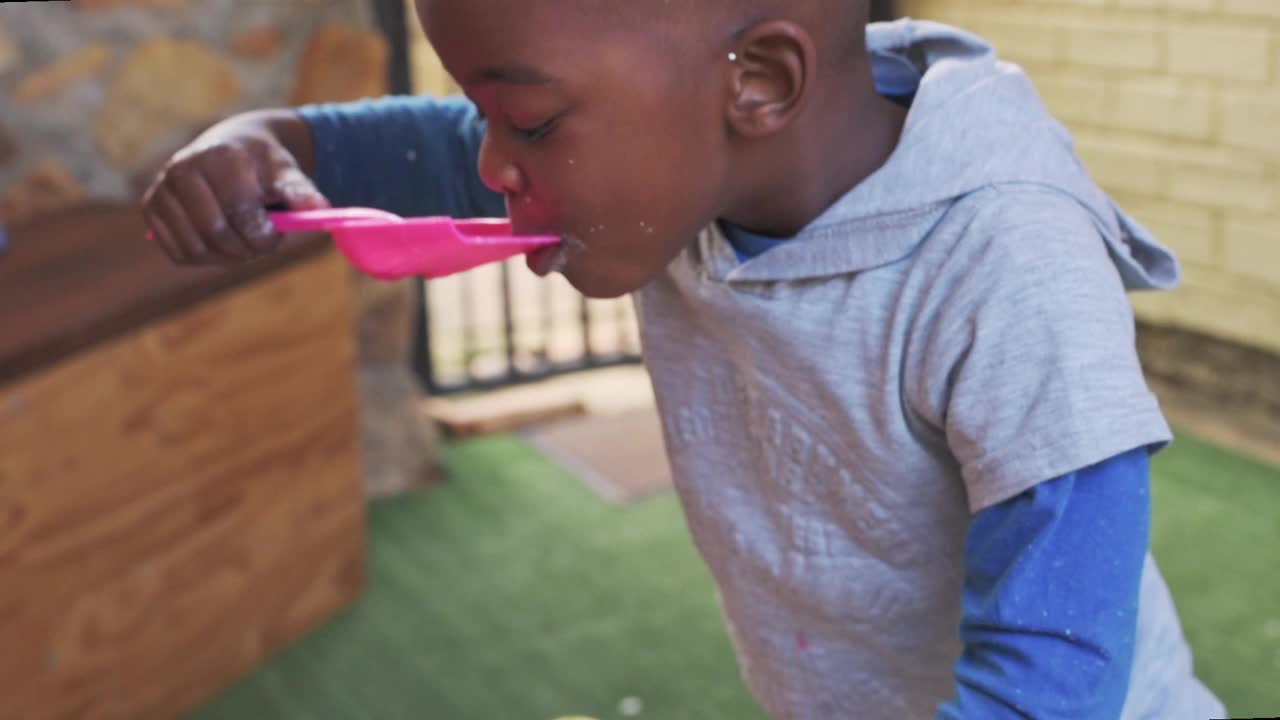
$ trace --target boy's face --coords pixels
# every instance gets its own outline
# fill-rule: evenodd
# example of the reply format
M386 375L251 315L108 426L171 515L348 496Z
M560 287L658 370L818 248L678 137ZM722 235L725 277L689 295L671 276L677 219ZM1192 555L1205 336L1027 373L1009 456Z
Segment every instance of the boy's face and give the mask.
M517 233L557 234L567 238L562 250L532 255L530 265L539 274L560 267L572 284L589 297L615 297L637 289L658 275L697 234L721 212L728 153L717 62L727 62L717 37L701 43L686 43L657 26L611 15L603 6L622 6L610 0L417 0L426 33L447 69L488 120L478 169L485 184L506 195L509 215Z

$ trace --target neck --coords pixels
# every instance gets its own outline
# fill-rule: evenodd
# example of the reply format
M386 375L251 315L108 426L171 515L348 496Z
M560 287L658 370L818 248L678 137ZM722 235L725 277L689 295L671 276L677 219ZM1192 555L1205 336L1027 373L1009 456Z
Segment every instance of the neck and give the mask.
M862 66L851 87L849 76L827 81L828 87L813 88L814 104L786 132L749 151L737 175L744 180L723 218L756 233L778 237L794 236L848 192L884 165L896 148L905 121L906 109L880 95L875 89L869 67Z

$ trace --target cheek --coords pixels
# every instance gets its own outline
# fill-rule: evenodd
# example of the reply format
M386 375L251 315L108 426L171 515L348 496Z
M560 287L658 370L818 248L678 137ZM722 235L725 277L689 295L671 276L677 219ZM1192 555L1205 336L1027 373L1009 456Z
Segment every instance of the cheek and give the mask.
M548 212L567 226L562 229L573 233L591 245L607 244L611 248L633 247L637 244L671 232L688 221L689 210L685 205L680 173L665 163L651 160L644 165L637 163L614 163L567 176L548 190L549 196L542 199Z
M539 157L526 163L529 193L511 200L513 216L523 218L527 224L575 234L592 246L628 255L667 237L689 238L714 219L722 174L718 141L702 108L685 107L683 113L659 112L662 108L633 103L612 109L609 115L586 118Z

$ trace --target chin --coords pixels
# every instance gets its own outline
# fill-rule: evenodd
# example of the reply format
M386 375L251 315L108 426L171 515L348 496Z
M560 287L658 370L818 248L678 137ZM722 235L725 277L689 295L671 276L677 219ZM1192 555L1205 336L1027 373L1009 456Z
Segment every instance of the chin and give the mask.
M566 277L576 290L589 299L604 300L616 299L627 295L639 289L640 286L622 285L596 280L579 281L566 272Z
M637 291L647 283L647 279L629 277L597 272L586 271L575 267L571 264L563 270L563 275L578 292L591 299L607 300L619 298Z

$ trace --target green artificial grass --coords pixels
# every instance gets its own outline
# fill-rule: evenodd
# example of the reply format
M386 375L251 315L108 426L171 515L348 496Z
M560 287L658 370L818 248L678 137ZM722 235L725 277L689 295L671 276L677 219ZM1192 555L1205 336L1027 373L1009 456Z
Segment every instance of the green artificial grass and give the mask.
M760 720L763 716L743 687L714 602L712 585L689 540L679 508L671 493L631 507L609 507L517 438L497 437L452 446L445 459L455 481L441 489L373 504L370 519L370 586L360 602L191 716L193 720L545 720L574 715L621 720L623 698L639 698L643 717L665 720ZM1202 679L1222 697L1236 718L1280 714L1280 472L1183 436L1155 462L1153 543L1158 561L1173 591Z
M605 720L625 718L619 706L626 697L640 700L643 717L682 720L764 718L742 685L715 603L711 580L694 551L673 494L621 509L604 503L520 440L500 436L451 447L444 458L454 482L436 490L374 504L370 516L370 575L368 592L355 608L324 627L192 716L199 720L494 720L545 720L578 714Z
M1280 716L1280 471L1184 435L1178 435L1174 445L1154 462L1152 551L1174 597L1185 632L1192 647L1197 675L1224 701L1232 718Z

